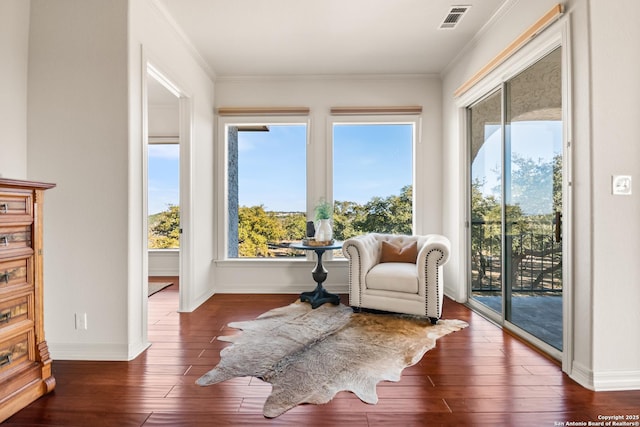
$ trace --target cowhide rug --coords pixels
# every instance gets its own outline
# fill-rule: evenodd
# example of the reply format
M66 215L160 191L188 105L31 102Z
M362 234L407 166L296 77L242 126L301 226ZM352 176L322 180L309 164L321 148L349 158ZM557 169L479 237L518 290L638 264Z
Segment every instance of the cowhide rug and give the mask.
M217 366L195 382L202 386L212 385L235 377L254 376L272 384L272 393L266 400L263 411L265 417L274 418L302 403L322 404L329 402L339 391L351 391L368 404L377 404L376 384L381 381L399 381L403 369L417 363L427 351L433 348L438 338L468 326L465 322L458 320L441 320L434 326L427 319L413 316L365 313L354 313L348 306L325 304L313 311L309 304L298 302L268 311L254 320L229 323L230 327L243 330L242 334L217 338L234 344L221 350L221 360Z

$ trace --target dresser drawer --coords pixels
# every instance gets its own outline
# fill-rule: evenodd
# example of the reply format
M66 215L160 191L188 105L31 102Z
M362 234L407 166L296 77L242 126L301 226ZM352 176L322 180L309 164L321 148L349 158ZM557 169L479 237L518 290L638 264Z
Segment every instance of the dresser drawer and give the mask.
M0 290L7 290L16 288L27 285L32 287L33 283L33 277L32 268L33 257L30 257L15 259L8 261L0 261Z
M0 342L0 373L16 368L20 365L30 360L29 353L30 344L33 340L31 331L28 331Z
M33 218L32 193L28 192L0 190L0 223L23 222Z
M21 225L19 226L8 226L0 227L0 257L9 256L12 254L20 253L24 253L26 249L32 248L32 225Z
M0 332L5 328L16 324L28 319L30 316L29 310L30 304L30 295L24 295L19 297L13 298L0 302Z

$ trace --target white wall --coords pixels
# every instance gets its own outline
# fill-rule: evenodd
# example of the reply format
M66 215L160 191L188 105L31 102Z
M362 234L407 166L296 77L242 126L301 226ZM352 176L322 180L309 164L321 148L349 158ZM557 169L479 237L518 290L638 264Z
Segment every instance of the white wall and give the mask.
M27 175L27 78L29 22L30 0L1 0L0 5L0 59L0 114L0 177L16 179L25 179Z
M564 222L571 227L572 240L568 243L573 262L567 267L572 281L566 284L573 312L570 343L565 343L565 362L562 368L575 380L592 389L640 388L640 361L637 357L640 343L640 325L637 304L640 299L640 289L637 285L640 274L640 265L635 261L640 255L640 245L628 236L640 235L640 225L637 221L625 222L622 218L637 218L640 208L637 195L626 197L610 195L610 181L613 174L639 174L638 145L633 142L639 135L638 120L640 113L636 100L620 93L638 93L638 81L633 76L638 74L640 58L630 42L639 38L638 29L598 2L576 0L567 2L565 12L571 31L569 48L571 57L571 149L570 155L572 187L569 193L572 215ZM465 51L444 75L443 90L445 187L444 192L444 232L452 237L455 254L446 269L448 293L463 298L466 284L465 267L461 256L464 249L465 169L460 111L453 96L454 90L490 60L557 2L553 1L524 2L520 0L497 21L492 23L475 42L470 51ZM640 7L640 3L627 0L623 7L631 17Z
M592 116L589 122L592 128L593 153L592 184L593 210L593 307L594 317L593 362L594 382L597 389L620 388L621 384L629 387L640 388L640 275L640 220L640 119L640 105L636 96L640 93L640 50L636 47L640 36L640 27L631 19L621 19L620 11L624 11L624 17L640 17L640 2L633 0L618 0L614 8L599 1L590 0L592 78ZM612 196L611 191L611 175L631 175L636 182L632 196ZM579 268L587 267L581 263Z
M148 268L149 276L179 276L180 270L179 262L180 258L179 249L161 249L159 250L148 250Z
M45 326L47 340L53 359L80 358L125 359L129 352L127 303L128 273L129 195L127 90L128 86L127 53L127 1L75 0L34 0L31 4L31 26L29 51L28 160L29 178L57 183L57 187L45 195L44 216ZM74 330L74 313L87 313L88 330Z
M192 244L196 254L189 283L185 284L185 306L192 308L211 294L212 224L212 113L213 83L148 0L56 0L34 0L31 4L28 109L28 178L57 183L57 187L45 195L45 323L48 345L54 359L109 360L126 360L134 357L146 348L146 266L143 193L142 79L146 69L142 59L142 44L166 69L192 96L190 103L194 112L191 180L195 214L192 225L201 232ZM88 330L74 330L74 313L87 313Z
M314 201L327 194L325 175L327 168L327 146L330 142L330 136L327 132L330 108L334 106L386 106L423 105L422 124L422 140L416 147L416 185L414 192L418 211L416 233L440 233L442 228L441 203L442 196L441 183L441 85L439 77L429 76L365 76L337 77L327 76L323 77L261 78L227 78L216 80L216 107L243 106L304 106L310 108L310 139L308 149L314 161L307 163L312 169L308 174L311 178L307 199L309 203L308 212L312 212ZM261 262L241 260L216 261L216 292L299 292L314 286L310 276L311 264L298 261L275 261ZM348 288L347 261L326 262L329 273L325 287L334 292L346 292ZM224 138L223 131L219 126L218 131L217 181L218 219L223 217L223 183L225 179L223 172L224 152L220 148ZM221 249L216 259L221 260L224 255L224 242L217 241ZM218 220L218 236L223 236L225 224Z

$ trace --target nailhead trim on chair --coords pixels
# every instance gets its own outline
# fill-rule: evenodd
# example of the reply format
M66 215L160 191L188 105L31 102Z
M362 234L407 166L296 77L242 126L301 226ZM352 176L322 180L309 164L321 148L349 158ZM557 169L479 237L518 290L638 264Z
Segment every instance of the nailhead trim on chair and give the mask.
M427 290L428 288L428 275L427 271L428 267L428 261L431 253L435 251L440 253L440 257L436 261L436 298L438 302L440 298L438 282L439 284L439 262L444 256L443 250L438 249L432 249L426 254L425 271L425 306L424 315L427 316L429 299ZM360 277L360 283L364 283L364 278L362 275L362 264L359 251L354 246L351 246L346 249L351 254L350 249L354 249L358 258L358 263L359 269L358 273ZM352 281L353 281L351 269L349 269L349 294L351 294L352 288ZM362 287L358 286L359 296L357 307L361 308L362 292ZM442 312L438 312L438 319Z
M438 302L440 299L438 282L439 284L439 261L444 257L444 253L439 249L433 249L428 252L426 256L425 269L425 316L427 315L428 309L428 303L429 301L427 289L428 289L428 272L427 274L429 256L430 256L432 252L436 251L440 253L440 258L436 260L436 297ZM440 316L442 312L438 312L438 319Z
M354 246L350 246L347 248L347 252L351 253L350 249L354 249L358 258L359 273L360 279L360 283L364 283L364 279L362 276L362 264L360 256L360 251ZM353 282L351 268L349 268L349 295L351 295L352 287L352 280ZM361 307L362 293L362 287L360 286L358 287L359 295L357 307L359 308ZM349 257L353 258L353 254ZM351 306L351 301L349 301L349 302Z

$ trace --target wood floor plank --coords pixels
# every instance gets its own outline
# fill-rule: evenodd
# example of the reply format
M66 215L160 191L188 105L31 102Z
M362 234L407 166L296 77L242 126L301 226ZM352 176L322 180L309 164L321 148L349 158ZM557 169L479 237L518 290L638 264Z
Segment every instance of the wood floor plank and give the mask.
M368 414L369 427L381 427L396 426L409 427L442 426L482 426L529 427L554 426L556 422L565 422L569 420L582 420L583 414L562 412L557 413L549 412L534 412L528 413L520 412L514 413L502 412L500 413L451 413L447 414L431 413L427 414L385 413Z
M310 417L305 414L296 414L286 413L275 419L268 419L259 414L217 413L213 416L209 413L182 414L157 412L152 414L145 423L144 427L209 427L213 426L220 427L260 426L281 427L322 427L343 425L353 427L368 427L367 415L362 414L325 414L320 417Z
M363 403L352 393L342 392L325 405L301 405L272 420L262 416L263 405L271 390L271 385L252 377L236 378L207 387L199 387L194 382L219 362L221 349L231 344L216 339L220 336L242 333L227 324L232 321L249 320L271 309L290 304L297 299L297 295L216 295L192 313L178 313L179 281L175 278L160 278L175 284L149 297L148 336L152 346L132 362L54 361L52 365L58 388L5 421L7 427L103 427L122 426L127 427L272 426L348 426L352 427L395 426L548 426L569 421L596 421L600 414L634 415L640 413L640 391L594 392L581 387L562 373L559 364L464 306L445 298L444 317L469 321L469 328L441 338L419 363L404 370L399 382L382 382L377 386L378 403L374 405ZM346 295L340 295L343 303L348 300Z
M94 427L139 427L145 424L148 419L152 414L149 412L134 412L124 413L112 410L106 412L92 411L78 411L74 408L70 409L52 408L45 407L38 410L22 411L16 414L5 423L13 427L36 427L40 426L55 427L85 427L89 426Z

